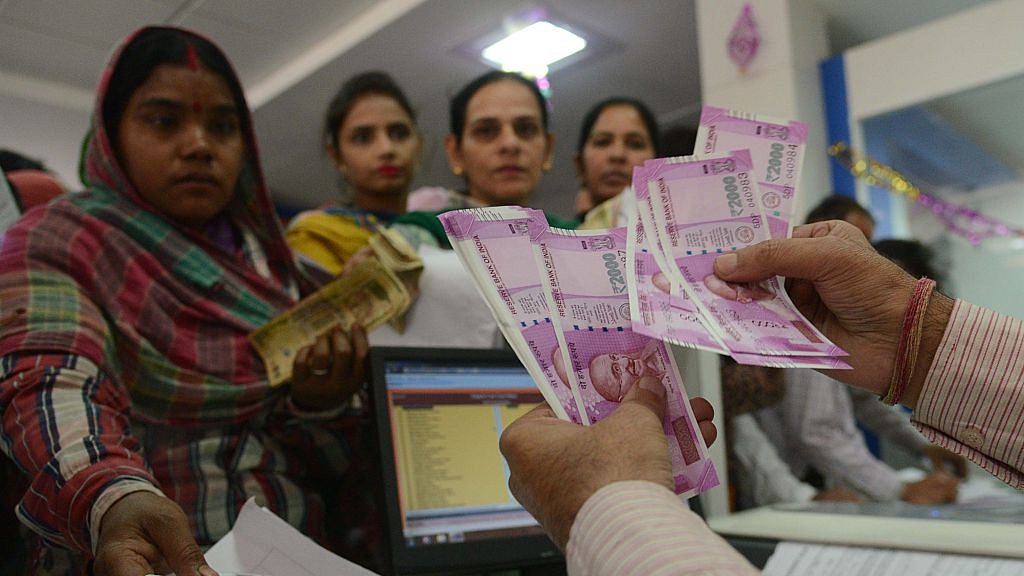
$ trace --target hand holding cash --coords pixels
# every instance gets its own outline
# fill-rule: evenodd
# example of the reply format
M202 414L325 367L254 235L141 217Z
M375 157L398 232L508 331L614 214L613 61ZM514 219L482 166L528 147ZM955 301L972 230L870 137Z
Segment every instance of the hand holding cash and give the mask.
M793 299L800 309L818 325L825 327L825 334L844 349L850 352L849 362L853 369L836 371L828 375L840 381L881 395L890 380L905 307L915 287L915 279L874 250L857 228L845 222L831 221L795 227L792 239L776 240L746 248L718 258L715 264L716 275L726 280L738 282L754 281L780 274L788 278ZM940 341L953 307L953 300L936 292L928 307L918 356L919 363L931 358ZM928 371L928 365L919 364L900 403L910 407L916 406L918 393Z
M625 229L581 232L551 229L540 211L516 207L498 207L449 212L440 217L453 244L490 308L502 332L536 382L552 411L559 417L580 425L593 425L613 413L623 397L641 377L657 377L666 391L666 407L663 425L672 465L672 485L676 492L689 496L718 485L718 478L689 406L675 361L664 342L635 332L630 317L625 265L627 250Z
M501 451L509 463L511 473L509 485L515 497L546 529L554 542L564 549L572 525L581 506L592 494L605 485L622 480L645 480L674 488L673 472L664 457L666 446L665 437L661 432L666 406L666 390L659 378L647 376L632 387L614 413L593 426L578 426L558 419L549 407L542 405L522 417L507 428L501 439ZM710 445L718 434L712 421L713 411L709 403L699 398L692 401L692 409L705 443ZM553 474L549 468L551 461L559 461L558 474ZM563 449L566 444L575 447L570 454Z
M370 252L332 281L285 313L275 318L249 336L250 341L265 362L270 386L278 386L291 379L297 355L335 328L349 333L355 324L368 332L385 322L401 323L402 316L412 303L423 262L399 235L383 229L370 240ZM332 370L326 363L310 366L309 371Z
M339 409L360 389L364 381L364 368L369 346L365 330L356 323L348 332L336 327L317 337L313 344L300 349L293 363L293 370L289 397L296 408L308 412L321 412Z
M555 415L576 424L595 425L612 415L625 395L643 378L657 377L666 390L666 408L662 426L667 440L675 492L689 496L719 484L667 344L692 347L730 355L740 363L782 367L845 368L844 353L802 315L786 293L781 277L768 275L753 283L729 283L715 275L715 257L788 234L806 135L805 125L708 108L704 112L697 145L703 156L651 160L634 169L633 187L622 194L629 218L627 227L583 232L552 229L540 212L514 206L449 212L440 217L447 233L513 349L530 372Z

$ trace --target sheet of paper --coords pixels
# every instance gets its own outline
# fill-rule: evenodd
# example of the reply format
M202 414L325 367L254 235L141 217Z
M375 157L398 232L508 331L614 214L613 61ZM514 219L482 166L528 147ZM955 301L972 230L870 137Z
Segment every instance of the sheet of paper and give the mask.
M830 576L952 576L975 575L998 576L1024 576L1024 560L927 552L788 542L780 542L762 572L767 576L818 576L826 574Z
M241 511L232 530L205 553L206 561L222 575L235 573L265 576L374 576L375 573L335 555L317 544L283 520L255 503L251 498Z

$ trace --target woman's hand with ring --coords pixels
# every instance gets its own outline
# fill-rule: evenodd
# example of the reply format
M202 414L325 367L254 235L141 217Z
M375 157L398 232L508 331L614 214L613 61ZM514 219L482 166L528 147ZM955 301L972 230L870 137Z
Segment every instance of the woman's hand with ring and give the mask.
M323 411L339 406L353 395L362 384L368 349L368 343L365 331L361 326L354 326L349 334L338 327L318 337L314 343L301 349L294 359L291 389L291 400L300 410Z

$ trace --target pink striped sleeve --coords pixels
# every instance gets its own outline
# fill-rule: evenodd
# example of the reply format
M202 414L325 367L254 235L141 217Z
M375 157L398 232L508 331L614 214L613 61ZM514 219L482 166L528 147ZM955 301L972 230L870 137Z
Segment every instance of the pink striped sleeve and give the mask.
M567 550L568 574L573 575L659 576L760 574L738 552L716 534L671 491L654 483L643 481L626 481L608 485L589 498L581 509L572 527Z
M923 387L913 418L915 424L929 440L968 458L1001 480L1019 489L1024 489L1024 353L1024 322L958 300Z

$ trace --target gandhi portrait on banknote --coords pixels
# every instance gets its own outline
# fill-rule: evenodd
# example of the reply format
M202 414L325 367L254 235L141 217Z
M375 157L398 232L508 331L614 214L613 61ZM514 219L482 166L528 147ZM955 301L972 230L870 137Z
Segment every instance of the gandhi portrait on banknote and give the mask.
M667 371L666 362L661 356L657 341L651 340L644 347L632 352L608 352L595 355L590 361L588 370L590 381L598 393L607 400L619 403L636 381L645 376L650 375L664 380ZM559 378L568 385L568 378L562 353L560 348L556 348L552 355L552 363Z

